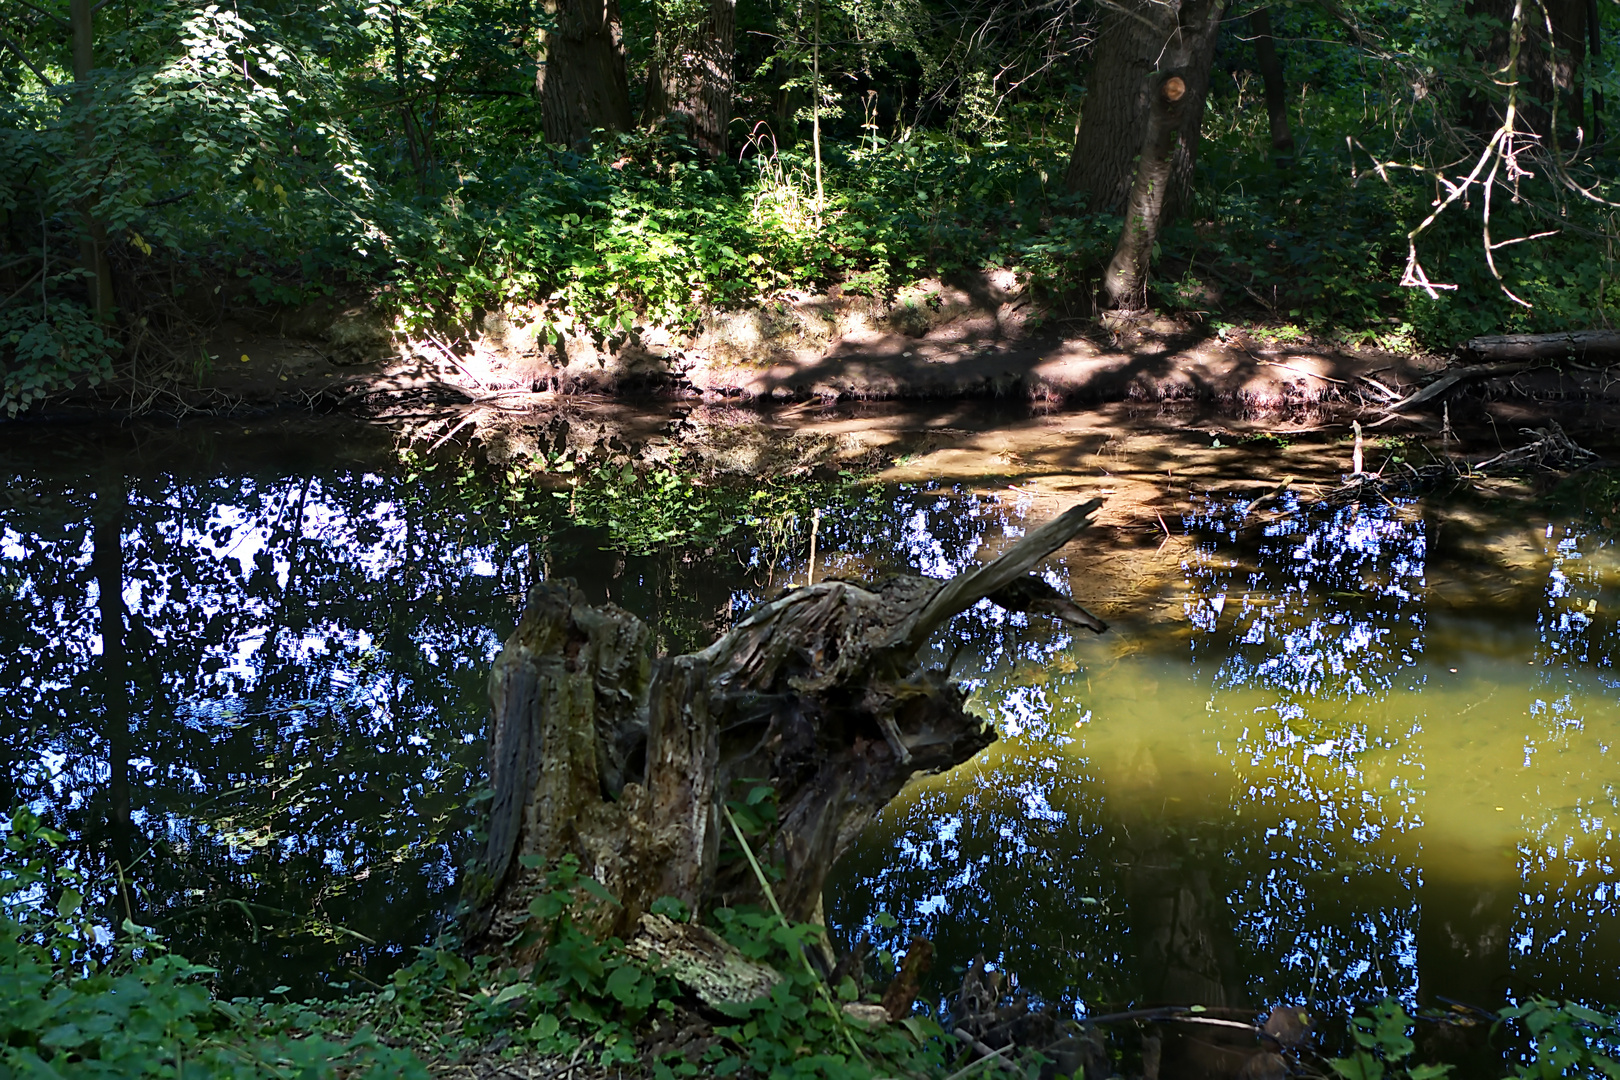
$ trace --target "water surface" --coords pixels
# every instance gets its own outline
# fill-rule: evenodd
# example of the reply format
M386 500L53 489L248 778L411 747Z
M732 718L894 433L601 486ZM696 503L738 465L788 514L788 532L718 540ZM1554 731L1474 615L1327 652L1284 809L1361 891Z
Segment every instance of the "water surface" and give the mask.
M1613 828L1616 821L1615 548L1602 526L1521 501L1451 496L1320 507L1293 493L1253 511L1255 454L1209 460L1162 510L1130 506L1047 564L1047 577L1116 624L1107 636L1083 636L985 605L951 624L937 645L1003 738L971 764L908 787L838 869L826 902L834 934L901 951L914 934L937 943L936 990L980 950L1038 995L1082 1012L1137 1001L1248 1005L1307 1000L1335 1010L1385 994L1492 1005L1533 992L1620 1001ZM126 867L131 904L184 952L221 968L225 992L311 991L355 973L378 980L443 926L479 815L486 669L534 580L566 575L650 620L666 650L703 645L757 600L808 572L808 513L785 514L760 527L657 543L635 513L590 515L586 490L554 483L516 493L493 470L450 455L403 461L388 435L329 420L3 438L0 510L0 802L35 805L71 833L78 858ZM966 435L934 432L919 453L950 456L950 481L912 479L861 487L825 483L816 575L955 574L1090 490L1118 490L1210 446L1199 434L1161 437L1139 460L1117 450L1102 464L1070 452L1033 482L1008 483L1009 457L965 451ZM636 446L604 449L630 465Z

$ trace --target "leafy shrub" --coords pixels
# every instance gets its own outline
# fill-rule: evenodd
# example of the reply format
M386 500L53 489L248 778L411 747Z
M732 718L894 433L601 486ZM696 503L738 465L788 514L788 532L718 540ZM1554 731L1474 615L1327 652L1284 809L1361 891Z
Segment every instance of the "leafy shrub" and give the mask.
M294 1007L213 1000L204 981L212 971L170 953L146 930L125 919L117 940L84 908L87 882L59 853L65 837L46 828L26 809L13 816L0 865L0 1075L57 1078L195 1076L229 1078L337 1078L360 1070L374 1077L425 1080L428 1073L412 1053L385 1046L366 1028L346 1036L319 1029L316 1015Z

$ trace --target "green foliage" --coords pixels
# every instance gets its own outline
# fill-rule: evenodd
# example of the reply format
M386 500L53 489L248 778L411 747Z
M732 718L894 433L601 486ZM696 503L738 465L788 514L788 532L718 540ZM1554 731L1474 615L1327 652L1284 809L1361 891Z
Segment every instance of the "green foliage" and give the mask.
M1342 1080L1382 1080L1387 1077L1393 1080L1437 1080L1450 1072L1452 1066L1413 1063L1409 1060L1416 1048L1410 1036L1413 1022L1395 998L1388 998L1369 1009L1370 1015L1356 1015L1351 1022L1351 1033L1356 1049L1348 1056L1330 1060L1328 1064Z
M358 1070L377 1077L424 1078L428 1074L413 1054L383 1045L368 1028L347 1035L317 1030L313 1017L291 1007L213 1000L204 982L212 970L169 953L149 931L125 919L117 940L83 906L89 883L59 854L63 838L24 809L12 818L0 864L0 1074L22 1077L217 1077L235 1080L341 1077Z
M663 970L630 956L617 938L599 938L588 929L594 916L615 901L569 857L543 872L525 933L540 958L530 967L497 967L489 956L469 962L448 947L426 947L384 987L321 1005L214 999L206 986L211 970L170 953L151 932L126 920L117 940L83 905L92 889L62 856L62 838L24 810L12 820L0 869L0 1074L27 1077L214 1077L316 1080L357 1074L413 1080L428 1075L413 1045L425 1056L486 1045L497 1036L528 1051L611 1066L638 1060L638 1032L651 1017L674 1017L682 992ZM859 1078L944 1065L947 1039L926 1019L870 1032L823 1011L819 981L798 958L824 934L820 926L785 927L774 915L726 909L718 913L716 928L745 954L790 973L769 996L734 1008L699 1062L675 1052L654 1066L658 1076L729 1075L745 1067L757 1076ZM691 913L667 898L654 909L684 920ZM388 1031L390 1046L379 1041L374 1031Z
M0 375L0 405L10 417L53 394L82 385L94 386L112 377L112 359L119 346L95 323L82 305L47 301L36 307L13 306L0 309Z
M1573 1002L1561 1002L1537 996L1522 1004L1501 1010L1495 1030L1523 1036L1509 1075L1516 1080L1612 1080L1620 1076L1620 1015L1598 1011ZM1448 1064L1418 1064L1411 1061L1416 1047L1411 1037L1414 1021L1394 998L1387 998L1364 1014L1352 1018L1350 1034L1356 1047L1349 1055L1327 1061L1335 1073L1344 1080L1438 1080L1454 1068Z
M772 912L724 909L715 912L720 933L747 956L770 964L785 975L766 998L723 1009L735 1022L715 1029L725 1043L711 1049L702 1062L661 1063L654 1071L659 1080L698 1075L728 1076L746 1067L754 1075L776 1078L813 1077L840 1080L886 1075L935 1074L943 1070L954 1048L936 1023L920 1016L898 1025L869 1029L829 1008L822 982L802 959L806 950L819 948L825 930L815 925L788 925ZM854 996L853 985L844 986L839 996L846 1001Z
M106 380L115 361L139 367L149 343L237 304L294 305L326 294L363 294L411 326L470 322L486 311L520 307L551 336L574 331L620 346L646 326L690 328L708 307L764 302L786 290L831 287L883 297L921 278L1009 267L1047 297L1082 296L1094 287L1121 223L1062 192L1078 98L1074 60L1084 58L1084 6L888 4L742 5L735 133L750 132L740 161L703 161L674 123L604 136L586 153L545 145L531 91L544 13L514 0L434 0L383 7L345 0L214 5L182 0L132 0L100 16L91 77L74 83L61 0L15 9L16 48L30 61L0 81L0 204L0 403L13 413L72 386ZM1610 321L1619 296L1614 222L1576 186L1613 197L1613 147L1579 146L1566 109L1557 132L1565 156L1517 176L1493 206L1493 237L1541 237L1495 251L1501 283L1485 263L1476 209L1452 208L1421 237L1422 266L1456 290L1435 295L1400 285L1408 237L1482 139L1476 114L1500 107L1503 91L1483 64L1501 27L1473 5L1355 0L1333 12L1290 6L1275 11L1298 150L1282 160L1270 153L1251 44L1232 31L1213 80L1192 207L1160 236L1156 291L1161 304L1198 311L1260 307L1269 319L1356 342L1442 348L1481 330L1545 330ZM624 5L633 84L682 53L706 9L686 0L645 0ZM99 324L87 312L80 243L104 233L126 310ZM804 122L818 93L827 204L815 208ZM1587 63L1579 84L1620 93L1612 58ZM809 76L816 17L821 18L819 86Z
M1502 1021L1517 1021L1529 1035L1529 1054L1515 1065L1512 1075L1523 1080L1559 1080L1570 1078L1617 1080L1620 1076L1620 1015L1599 1012L1574 1002L1563 1003L1536 995L1526 1003L1501 1010Z

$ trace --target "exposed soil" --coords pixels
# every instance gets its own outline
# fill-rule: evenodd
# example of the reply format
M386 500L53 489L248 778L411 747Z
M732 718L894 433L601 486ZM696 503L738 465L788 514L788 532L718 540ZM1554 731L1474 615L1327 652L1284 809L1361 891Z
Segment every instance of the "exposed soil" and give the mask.
M689 335L644 329L609 342L535 308L489 313L452 333L405 333L371 307L327 302L288 312L245 309L216 324L191 371L158 387L77 395L47 411L54 416L116 416L134 396L158 414L253 414L284 408L346 408L372 415L407 415L456 405L530 409L560 395L656 396L756 402L963 398L986 397L1077 404L1130 400L1216 402L1248 412L1361 400L1358 377L1374 375L1398 389L1440 366L1437 359L1269 340L1264 331L1215 333L1195 320L1152 317L1106 325L1057 318L1020 290L1009 273L999 272L960 284L926 281L901 291L891 302L840 294L788 294L757 308L711 312Z
M249 312L217 326L190 378L149 398L158 415L259 415L284 410L344 410L375 419L404 420L451 415L480 426L499 415L545 413L582 398L751 404L990 399L1061 406L1131 403L1209 408L1226 417L1322 421L1353 416L1406 428L1435 421L1386 417L1382 407L1417 388L1447 364L1447 358L1344 347L1310 340L1289 328L1214 329L1193 319L1158 316L1100 321L1061 320L1019 291L1010 274L999 273L960 285L924 281L887 302L832 293L787 295L759 308L712 313L688 336L646 330L609 343L529 309L488 314L456 333L404 334L371 308L327 303L296 312ZM1608 370L1549 367L1458 387L1452 397L1495 402L1496 410L1542 416L1549 402L1605 403L1620 397L1620 383ZM108 418L126 414L131 392L77 394L28 418Z

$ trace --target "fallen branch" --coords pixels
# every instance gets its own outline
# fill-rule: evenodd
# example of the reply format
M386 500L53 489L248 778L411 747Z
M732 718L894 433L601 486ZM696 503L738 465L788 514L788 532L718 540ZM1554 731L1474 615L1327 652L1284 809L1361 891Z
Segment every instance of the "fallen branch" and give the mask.
M1488 378L1517 373L1525 370L1530 366L1528 362L1515 361L1473 365L1449 370L1438 379L1411 395L1386 407L1387 413L1398 413L1439 398L1459 383L1469 379Z
M1470 357L1487 361L1516 361L1569 359L1591 361L1620 361L1620 330L1589 330L1558 333L1478 336L1465 342L1459 351Z
M979 1057L966 1068L952 1075L960 1078L979 1065L994 1062L1016 1071L1016 1066L1006 1059L1006 1055L1015 1048L1015 1044L1009 1043L999 1049L992 1049L961 1028L953 1030L953 1035L968 1046Z
M1556 421L1549 420L1545 428L1520 428L1520 434L1532 437L1532 441L1520 447L1504 452L1474 466L1475 471L1482 471L1493 466L1514 466L1532 463L1540 467L1548 466L1570 468L1597 459L1596 453L1574 442Z
M1400 392L1391 388L1380 381L1371 378L1369 374L1357 375L1357 380L1375 390L1382 396L1385 402L1398 402L1401 398Z

